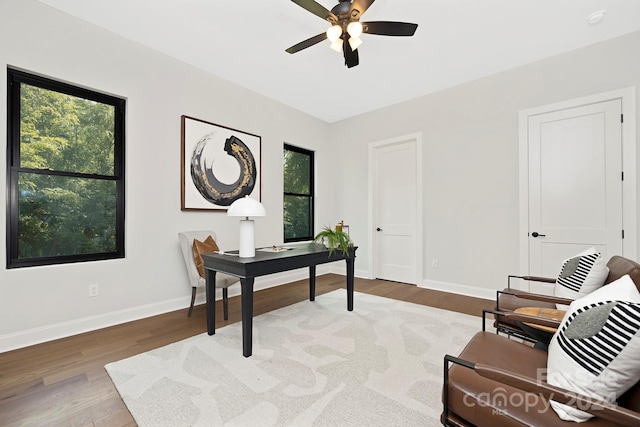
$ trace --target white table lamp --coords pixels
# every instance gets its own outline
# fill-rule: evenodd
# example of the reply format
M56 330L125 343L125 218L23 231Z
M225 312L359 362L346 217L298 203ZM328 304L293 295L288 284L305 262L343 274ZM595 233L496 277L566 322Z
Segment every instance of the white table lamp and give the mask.
M240 221L239 252L239 257L246 258L255 257L254 228L254 221L248 217L266 216L266 212L264 206L255 199L245 196L234 201L230 206L227 212L227 216L233 216L246 217Z

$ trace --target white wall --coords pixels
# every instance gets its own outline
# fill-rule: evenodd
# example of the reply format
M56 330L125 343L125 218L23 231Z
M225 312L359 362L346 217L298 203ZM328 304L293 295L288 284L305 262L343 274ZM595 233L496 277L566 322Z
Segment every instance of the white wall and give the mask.
M344 219L360 249L355 273L367 276L370 231L367 222L367 144L417 132L422 132L424 176L424 285L477 295L493 295L493 290L504 286L506 273L518 272L518 110L640 84L640 33L585 48L330 125L31 0L13 0L0 3L0 135L6 135L6 65L127 97L127 155L126 258L121 260L6 270L6 245L0 245L0 351L126 320L188 306L190 293L177 243L177 231L213 227L224 247L237 247L237 219L226 217L224 213L180 212L180 116L185 114L262 136L262 199L269 216L256 219L256 245L282 243L282 142L317 150L317 227ZM100 284L100 297L87 298L89 283ZM6 176L6 150L0 149L1 173ZM430 269L431 259L439 259L439 270ZM6 200L6 186L0 186L0 199ZM0 223L6 224L5 209L0 209ZM0 226L0 240L6 241L6 229ZM265 286L288 278L263 280ZM342 167L327 164L338 159Z
M418 132L422 132L424 177L423 190L424 286L491 298L497 289L506 286L506 274L519 273L518 192L518 111L533 107L634 86L640 87L640 32L557 56L333 124L331 128L332 141L343 148L344 167L340 180L343 186L342 196L336 205L352 228L362 253L366 253L371 230L366 228L367 212L367 158L365 154L369 143ZM358 258L358 268L368 271L367 259ZM431 269L431 259L439 259L439 269Z
M6 82L6 66L16 67L127 98L126 139L126 258L119 260L6 270L6 210L0 209L0 332L0 351L125 320L189 306L190 291L178 244L177 233L183 230L209 228L216 230L221 246L232 249L237 247L238 221L222 212L181 212L180 207L180 116L185 114L258 135L262 137L262 200L268 216L256 219L256 245L282 244L282 145L286 142L317 151L318 176L330 176L325 169L327 150L323 148L328 136L328 124L240 87L31 0L2 1L0 8L0 82ZM318 223L329 221L323 212L329 212L333 204L330 182L323 178L318 185ZM6 83L0 83L0 135L6 135ZM88 286L92 283L99 283L100 296L88 299ZM1 175L6 178L6 149L0 150ZM6 185L1 185L0 200L6 200ZM239 286L234 286L229 293L239 293Z

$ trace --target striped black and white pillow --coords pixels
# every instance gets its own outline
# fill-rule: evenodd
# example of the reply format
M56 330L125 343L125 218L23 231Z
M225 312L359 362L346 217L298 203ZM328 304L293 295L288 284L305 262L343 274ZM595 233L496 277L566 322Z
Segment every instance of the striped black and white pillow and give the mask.
M594 291L603 285L608 276L609 270L605 263L604 259L600 253L596 252L595 248L591 248L579 254L564 261L561 271L557 279L554 289L554 295L558 297L569 298L575 300ZM557 304L557 309L566 310L569 306Z
M549 384L556 385L575 392L611 402L615 402L619 396L640 380L640 307L640 294L635 284L628 275L575 301L571 305L549 347L547 379ZM591 418L591 414L551 401L552 406L562 420L581 422Z

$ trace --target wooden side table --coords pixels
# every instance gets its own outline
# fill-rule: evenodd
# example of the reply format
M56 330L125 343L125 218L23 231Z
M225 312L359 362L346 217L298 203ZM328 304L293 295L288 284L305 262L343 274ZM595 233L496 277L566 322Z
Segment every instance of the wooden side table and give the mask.
M555 331L556 333L557 328L542 325L531 322L518 322L523 330L533 338L537 340L535 348L546 351ZM566 312L561 310L547 308L533 307L524 307L514 310L514 313L561 321L563 318Z
M566 313L566 311L554 309L537 307L522 307L514 310L515 313L539 317L549 319L561 321ZM552 333L556 333L556 328L541 325L531 322L522 322L531 327Z

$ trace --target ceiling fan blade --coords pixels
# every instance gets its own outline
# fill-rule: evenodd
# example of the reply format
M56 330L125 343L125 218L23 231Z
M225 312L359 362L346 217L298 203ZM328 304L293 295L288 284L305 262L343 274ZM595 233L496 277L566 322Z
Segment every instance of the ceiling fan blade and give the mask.
M375 0L354 0L351 6L350 13L351 19L358 20L363 13L368 9Z
M349 69L359 64L359 57L358 50L352 50L351 46L347 38L343 43L343 49L345 64Z
M295 53L319 43L327 38L326 33L322 33L317 35L303 41L286 49L286 53L287 52L291 54Z
M337 23L338 19L335 14L313 0L292 0L292 1L306 10L314 14L319 17L332 23Z
M419 24L401 22L383 21L375 21L373 22L363 22L363 33L391 36L413 36Z

